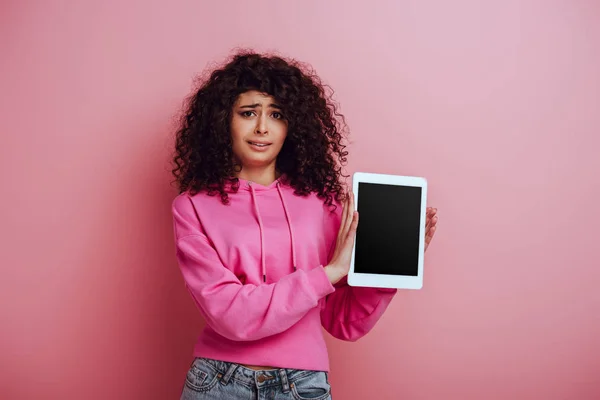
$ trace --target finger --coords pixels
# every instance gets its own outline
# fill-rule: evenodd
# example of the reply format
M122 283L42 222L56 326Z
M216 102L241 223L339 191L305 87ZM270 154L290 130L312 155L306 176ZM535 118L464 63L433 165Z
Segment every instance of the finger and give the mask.
M435 225L435 220L436 222L437 218L431 215L427 218L426 227L426 229L428 229Z
M427 230L426 231L426 238L430 238L433 237L433 233L435 232L435 226L429 226L431 227Z
M359 216L357 211L354 211L352 221L349 228L348 233L346 240L352 243L353 243L355 234L356 234ZM345 243L348 244L348 243L349 242Z
M338 236L341 235L343 236L343 234L345 231L345 226L347 218L348 209L347 205L348 199L348 194L346 194L346 198L344 200L342 205L343 209L341 218L340 222L340 226L338 234Z
M431 242L432 239L434 234L435 234L435 227L432 227L426 235L426 241L427 243Z
M430 223L432 218L434 218L435 214L436 214L434 209L431 207L430 207L427 209L426 218L427 223Z
M432 219L431 217L430 223L430 227L432 227L436 226L437 222L438 222L438 218L437 217L433 217Z
M349 194L348 205L348 210L346 224L346 230L345 235L347 235L349 230L350 230L352 223L354 219L354 197L352 192L350 190Z

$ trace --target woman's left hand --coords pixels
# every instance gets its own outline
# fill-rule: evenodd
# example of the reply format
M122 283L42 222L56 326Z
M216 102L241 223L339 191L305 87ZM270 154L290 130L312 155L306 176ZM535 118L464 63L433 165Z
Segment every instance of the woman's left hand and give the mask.
M437 208L427 207L426 218L425 244L425 249L426 251L435 233L438 219L437 214Z

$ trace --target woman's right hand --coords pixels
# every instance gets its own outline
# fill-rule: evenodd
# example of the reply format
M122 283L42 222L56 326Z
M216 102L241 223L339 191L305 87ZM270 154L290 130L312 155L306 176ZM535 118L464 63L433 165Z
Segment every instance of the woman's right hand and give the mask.
M342 216L334 253L330 263L324 269L332 284L336 283L348 274L349 270L358 222L358 213L355 209L353 192L349 192L344 201Z

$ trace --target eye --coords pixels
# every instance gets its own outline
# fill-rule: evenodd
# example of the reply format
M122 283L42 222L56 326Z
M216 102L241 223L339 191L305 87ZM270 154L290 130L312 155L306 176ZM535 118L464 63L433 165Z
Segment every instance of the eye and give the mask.
M254 112L255 111L242 111L240 114L244 117L249 117L253 116Z
M273 118L278 119L284 119L284 116L279 112L275 112L272 114Z

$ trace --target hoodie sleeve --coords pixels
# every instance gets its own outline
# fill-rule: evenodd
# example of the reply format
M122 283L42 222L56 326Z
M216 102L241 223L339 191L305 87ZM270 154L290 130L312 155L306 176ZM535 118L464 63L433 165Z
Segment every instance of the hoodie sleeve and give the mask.
M262 285L242 284L232 271L223 265L217 252L203 231L190 198L186 195L180 195L173 202L172 208L177 260L187 288L208 324L217 332L230 340L243 341L256 340L283 332L299 321L308 311L316 307L320 299L333 292L334 288L329 281L321 265L309 271L298 270L275 283Z
M349 286L345 277L341 280L335 284L335 292L326 296L325 303L321 311L321 319L323 327L333 336L339 339L349 341L356 341L368 333L382 316L398 289L358 287ZM337 202L337 209L327 222L326 229L333 242L330 247L328 262L332 259L335 248L341 218L342 206Z
M322 326L333 336L341 340L356 341L368 333L382 316L398 289L389 289L358 287L352 287L347 284L347 278L339 282L335 286L335 292L326 297L325 305L321 312Z

